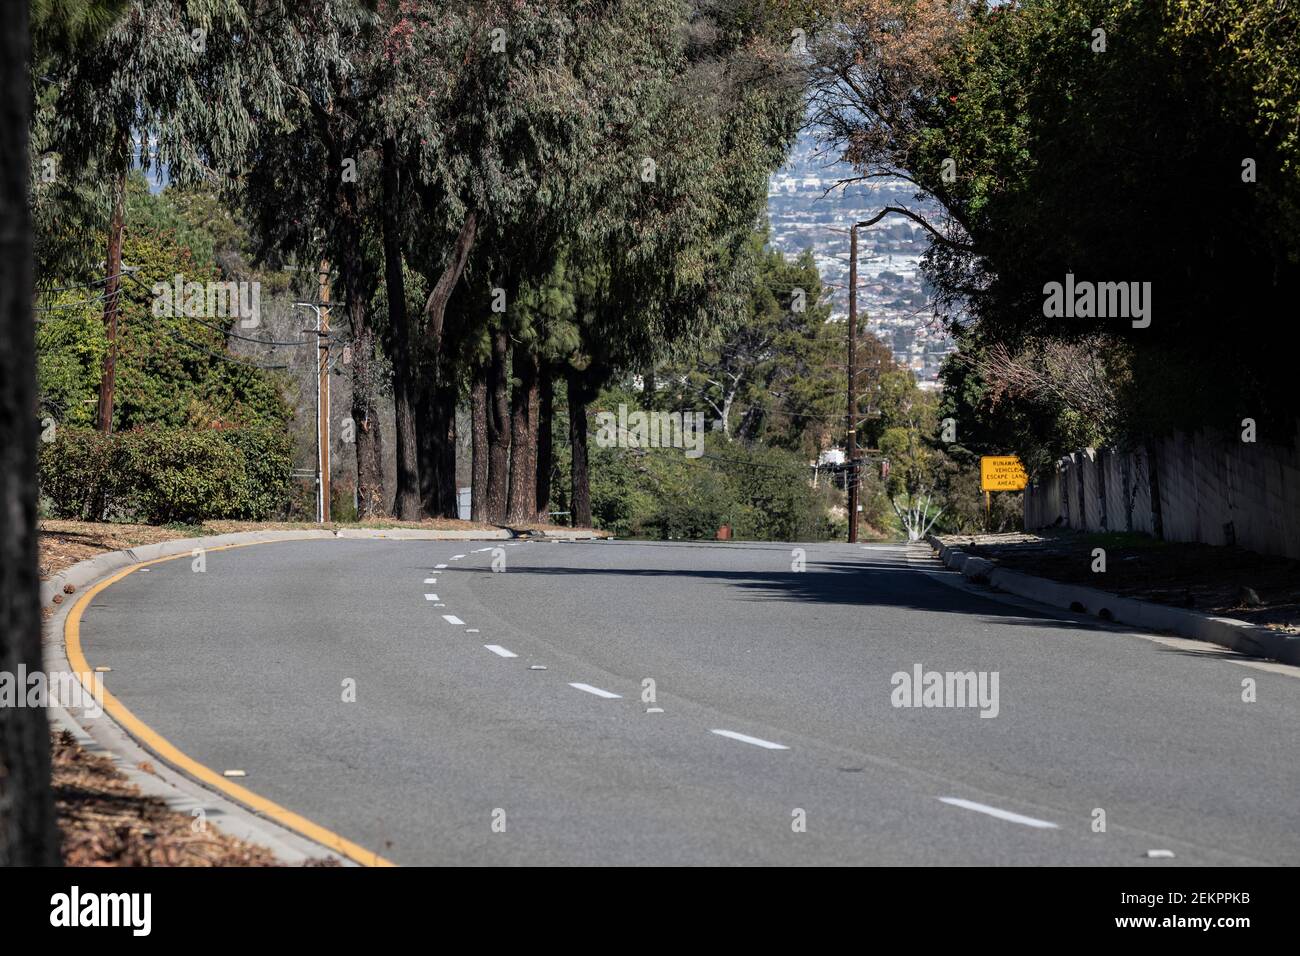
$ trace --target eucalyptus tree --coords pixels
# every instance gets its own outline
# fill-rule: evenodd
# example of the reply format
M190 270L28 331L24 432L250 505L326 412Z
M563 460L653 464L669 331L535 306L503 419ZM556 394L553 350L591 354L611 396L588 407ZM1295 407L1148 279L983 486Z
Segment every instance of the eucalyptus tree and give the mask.
M720 326L743 309L754 274L750 236L764 210L769 174L783 162L797 130L802 107L800 77L790 50L791 12L743 2L723 7L703 3L678 7L678 19L666 57L668 73L637 117L637 139L627 144L623 159L638 162L638 178L607 183L603 226L575 239L573 248L580 347L571 355L567 373L574 523L591 524L586 410L600 386L616 373L654 365L710 341Z
M392 72L385 50L388 26L370 4L345 0L327 5L301 5L275 0L249 2L252 13L248 43L275 66L258 82L270 90L253 109L259 133L247 152L238 185L241 198L253 221L262 259L309 263L324 260L339 277L349 342L331 346L330 361L351 372L351 410L341 437L355 442L359 516L387 513L388 501L384 485L384 453L377 404L386 379L371 304L384 272L380 221L382 148L379 120L380 103L391 82ZM395 303L389 296L389 308L402 307L404 297Z
M80 41L67 43L69 32L52 30L38 35L51 41L37 56L35 138L44 177L60 184L59 188L37 192L38 220L58 219L58 200L84 200L86 185L103 182L107 238L101 286L107 342L97 418L101 431L112 431L118 302L123 271L121 257L127 174L134 168L163 171L177 183L208 178L246 149L254 133L244 101L261 100L269 88L259 82L269 65L246 41L250 27L245 5L235 0L131 0L121 5L107 5L109 14L71 18ZM109 22L108 28L92 33L95 22Z

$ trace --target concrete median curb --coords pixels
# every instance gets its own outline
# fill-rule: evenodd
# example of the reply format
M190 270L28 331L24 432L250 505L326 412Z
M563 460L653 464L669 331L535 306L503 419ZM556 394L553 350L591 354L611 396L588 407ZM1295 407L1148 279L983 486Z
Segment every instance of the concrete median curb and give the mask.
M944 544L933 534L925 538L945 566L970 579L1012 594L1059 608L1095 615L1101 619L1214 643L1246 655L1271 659L1287 664L1300 665L1300 638L1269 628L1236 619L1213 616L1120 596L1093 588L1059 582L999 567L993 562Z

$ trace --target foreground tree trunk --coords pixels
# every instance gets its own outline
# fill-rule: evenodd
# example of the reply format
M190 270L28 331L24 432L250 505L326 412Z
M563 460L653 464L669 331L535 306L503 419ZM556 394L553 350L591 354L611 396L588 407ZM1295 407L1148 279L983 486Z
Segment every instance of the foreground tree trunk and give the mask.
M393 369L393 388L395 409L396 485L393 509L398 519L414 521L421 517L419 455L417 440L416 391L414 386L410 342L410 330L402 263L400 216L400 186L396 143L391 137L383 141L382 210L383 243L390 330L390 353Z
M36 457L37 435L34 331L32 307L32 243L28 196L28 9L24 0L6 12L12 24L0 34L0 125L0 424L0 671L16 675L20 668L30 672L43 671L38 577ZM53 866L62 862L50 784L49 727L43 708L0 706L0 866Z
M567 376L567 394L569 407L571 456L571 498L572 524L576 527L592 527L592 517L588 465L588 435L587 404L589 400L589 390L586 383L584 373L569 369Z
M511 525L528 524L536 520L538 508L537 497L538 434L537 421L539 401L538 384L538 357L526 349L516 348L513 355L512 370L517 383L514 387L511 398L511 445L510 479L507 518Z
M492 331L491 358L488 371L488 477L485 507L487 522L501 524L506 521L511 433L509 399L509 339L505 328L498 328Z
M539 398L537 435L536 492L537 520L543 523L549 523L553 453L554 382L551 368L546 367L541 370L538 383Z
M478 522L487 522L487 505L489 462L489 406L487 365L482 365L474 369L471 390L471 442L472 446L471 481L471 520Z

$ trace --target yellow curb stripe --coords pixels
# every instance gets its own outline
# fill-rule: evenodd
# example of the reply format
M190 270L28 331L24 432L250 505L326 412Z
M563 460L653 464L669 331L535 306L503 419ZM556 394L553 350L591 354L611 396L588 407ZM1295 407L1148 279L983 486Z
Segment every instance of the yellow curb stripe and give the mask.
M137 717L109 691L104 689L102 707L115 721L167 763L225 794L246 807L358 863L369 866L396 866L391 861L229 780L217 772L186 755ZM135 564L90 587L69 610L64 629L66 655L72 668L79 676L93 672L84 655L80 639L80 618L91 600L102 591L140 568L191 556L189 552L182 553ZM249 542L204 549L207 553L274 542Z

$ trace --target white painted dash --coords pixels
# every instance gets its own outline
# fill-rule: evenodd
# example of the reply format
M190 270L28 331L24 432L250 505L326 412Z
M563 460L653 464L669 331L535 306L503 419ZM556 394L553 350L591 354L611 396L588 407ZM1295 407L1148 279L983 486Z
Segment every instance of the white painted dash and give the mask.
M425 584L436 584L438 579L434 578L427 578L422 582Z
M960 798L940 797L941 802L988 815L1003 820L1041 829L1055 829L1059 826L1054 823L1030 817Z
M789 750L787 746L733 731L721 729L715 729L710 732L724 737L747 743L767 749L776 750Z
M464 625L464 622L455 615L444 614L443 617L446 622L455 625Z
M519 655L499 645L493 644L485 644L484 647L493 653L504 658L515 658Z
M440 563L435 566L435 570L439 570L447 568L448 565L444 563Z
M593 686L585 683L575 682L568 685L572 687L605 699L621 699L621 695L616 694Z
M458 555L454 555L449 559L454 561L462 559L467 556L464 554L460 554Z
M438 594L426 593L424 596L427 601L431 601L435 602L439 600Z

